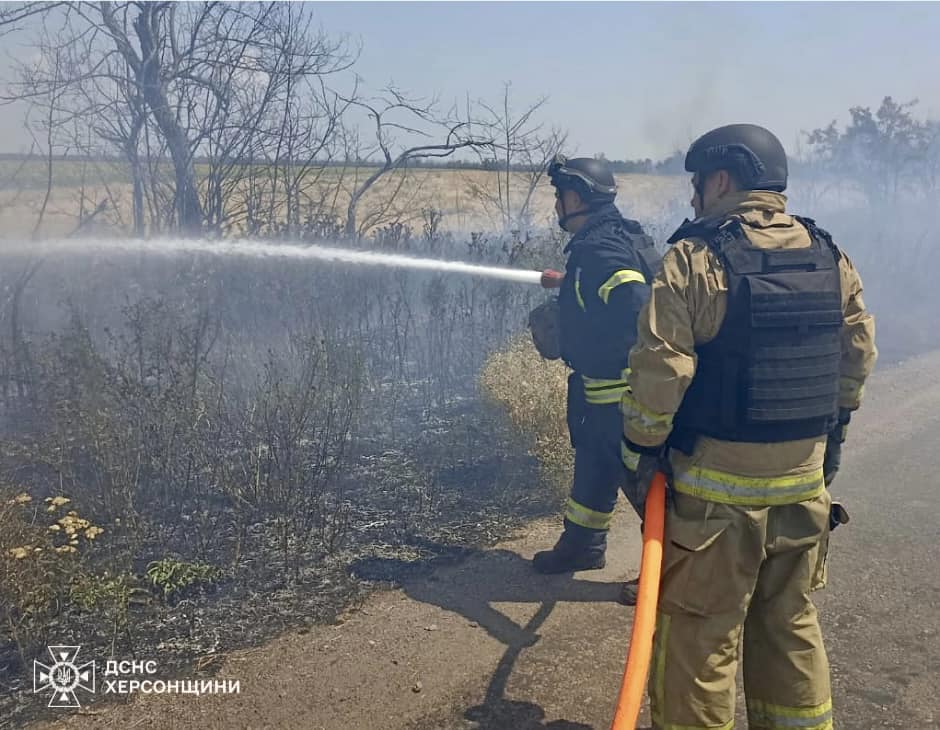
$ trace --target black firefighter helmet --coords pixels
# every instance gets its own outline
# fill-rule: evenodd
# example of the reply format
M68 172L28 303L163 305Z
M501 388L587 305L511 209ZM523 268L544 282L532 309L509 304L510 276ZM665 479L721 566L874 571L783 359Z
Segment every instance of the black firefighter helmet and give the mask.
M549 165L547 171L551 183L558 191L569 190L575 191L586 205L592 208L614 201L617 191L615 179L606 160L590 158L575 158L569 159L560 154L555 156Z
M767 190L781 192L786 189L788 173L786 152L778 138L766 128L751 124L733 124L711 130L692 143L685 158L685 168L688 172L699 173L700 177L721 169L731 172L741 187L748 190Z

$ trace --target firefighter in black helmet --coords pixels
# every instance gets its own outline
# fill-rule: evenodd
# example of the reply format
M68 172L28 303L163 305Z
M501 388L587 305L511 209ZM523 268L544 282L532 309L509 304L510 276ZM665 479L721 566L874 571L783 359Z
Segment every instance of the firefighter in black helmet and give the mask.
M630 355L629 390L623 395L625 465L639 475L661 467L670 473L671 505L666 514L663 566L650 692L653 728L732 728L735 717L735 681L739 647L743 631L743 670L749 728L767 730L796 727L833 728L829 667L810 592L825 585L828 536L834 522L844 521L844 511L834 510L826 487L835 477L849 416L860 404L863 384L875 363L874 322L864 305L860 277L850 261L811 219L786 214L787 157L774 134L757 125L737 124L714 129L691 144L684 165L692 174L694 221L686 221L675 233L638 322L638 340ZM637 480L641 497L649 486L646 477Z
M529 318L533 338L542 356L552 359L562 358L572 371L568 381L567 419L575 457L574 482L564 515L564 531L553 549L540 552L533 559L534 568L541 573L558 573L604 567L606 537L620 487L634 502L620 454L622 423L618 405L624 390L628 353L636 338L636 317L648 294L648 284L659 260L652 241L637 222L624 218L614 204L617 184L606 160L582 158L568 159L558 155L546 170L556 195L555 207L559 225L573 235L564 251L568 256L559 297L533 311Z
M685 170L696 175L696 190L701 204L702 194L700 188L710 174L719 170L724 170L734 175L738 188L742 190L761 190L782 192L787 188L788 166L786 153L778 138L763 127L749 124L734 124L715 129L705 134L693 143L687 153L685 161Z

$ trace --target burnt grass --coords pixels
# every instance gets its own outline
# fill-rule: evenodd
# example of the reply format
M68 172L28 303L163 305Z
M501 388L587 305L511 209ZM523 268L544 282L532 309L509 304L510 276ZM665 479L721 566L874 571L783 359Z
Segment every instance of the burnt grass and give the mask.
M168 603L156 594L130 603L128 630L115 632L108 618L71 609L58 616L50 630L51 643L82 645L84 659L95 658L100 675L106 659L156 659L159 678L193 679L212 675L227 652L256 647L287 631L303 632L312 625L343 621L344 613L359 606L371 592L433 571L436 567L460 561L506 537L533 518L558 512L558 497L538 482L537 464L500 414L474 396L456 400L431 418L418 407L400 412L400 420L412 422L404 432L404 423L387 424L384 433L358 434L335 492L342 495L345 528L329 551L317 545L287 565L275 534L263 523L252 525L247 543L252 546L234 563L224 534L206 554L206 563L227 566L217 584L186 592ZM20 726L28 721L56 717L32 691L32 676L12 645L0 646L0 727ZM182 535L178 544L153 544L140 555L184 554L186 542ZM106 699L99 693L89 704L124 700L113 694ZM148 561L141 558L135 567L142 578Z
M287 261L87 255L58 260L31 271L28 261L8 261L10 276L22 271L18 303L0 315L0 434L0 488L28 491L38 508L34 530L43 531L42 499L62 495L106 532L46 581L54 600L9 601L10 625L0 626L0 728L52 715L32 686L32 659L45 660L46 645L76 645L102 671L110 658L155 660L160 678L187 679L214 672L227 652L258 646L282 632L339 620L374 590L484 549L532 518L558 512L559 497L539 480L536 463L502 414L485 403L474 382L487 355L521 332L527 312L546 295L532 286L431 273L334 266L302 267ZM554 238L415 239L394 229L369 242L372 249L532 269L552 263L562 250ZM165 559L221 568L221 578L165 597L146 577L149 563ZM124 623L111 600L90 611L73 599L74 566L98 580L119 575L133 585ZM281 474L266 459L264 487L257 492L261 445L293 449L298 458ZM17 637L12 622L24 616L23 606L38 605L26 637ZM25 417L3 402L8 390ZM29 377L10 388L10 373ZM28 575L42 579L43 562ZM95 702L121 698L97 693ZM285 526L294 516L303 529Z

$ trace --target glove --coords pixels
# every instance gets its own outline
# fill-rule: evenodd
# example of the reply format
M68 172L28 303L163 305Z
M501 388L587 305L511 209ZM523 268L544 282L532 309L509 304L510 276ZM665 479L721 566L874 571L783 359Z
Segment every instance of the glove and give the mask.
M564 274L560 272L550 269L546 269L541 273L540 283L543 288L550 289L560 288L562 286L564 278Z
M561 355L560 336L560 309L557 299L553 299L532 310L529 315L528 322L534 344L537 350L542 357L549 360L559 359Z
M841 449L847 433L847 429L851 416L851 411L847 409L840 409L837 426L828 435L823 467L825 485L829 487L839 470L841 462Z
M624 437L621 446L621 454L624 465L628 472L628 480L634 482L623 490L642 520L645 516L645 506L650 487L655 474L660 471L668 473L669 469L663 447L641 447L633 443ZM667 479L666 500L667 508L671 503L671 491L668 486Z
M850 518L849 514L845 508L841 503L832 501L829 517L829 527L830 531L834 530L841 524L846 524L850 522Z
M834 438L830 435L827 441L823 467L825 485L828 487L833 481L840 467L842 443Z

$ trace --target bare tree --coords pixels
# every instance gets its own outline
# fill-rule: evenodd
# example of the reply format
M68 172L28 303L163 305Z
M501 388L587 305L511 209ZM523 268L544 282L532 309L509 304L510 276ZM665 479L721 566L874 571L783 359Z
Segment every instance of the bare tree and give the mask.
M52 81L49 85L47 92L42 98L35 100L36 108L40 109L40 119L37 124L31 124L28 114L26 126L34 145L38 145L37 132L42 135L46 153L46 173L44 194L32 232L33 238L38 237L51 197L54 180L54 164L60 127L64 124L62 116L62 99L64 88L62 80L63 60L61 54L56 53L54 57L50 74ZM63 148L63 156L69 151Z
M263 208L268 226L273 227L283 220L288 231L296 231L300 224L303 198L311 202L324 171L323 163L332 158L340 147L341 120L349 105L347 98L356 98L356 84L349 95L342 97L328 86L326 79L350 68L356 57L342 41L332 41L320 31L313 31L313 16L301 4L279 4L268 23L268 38L252 63L255 70L244 78L220 129L208 141L209 176L207 196L221 212L226 202L239 197L245 202L237 209L230 208L224 215L227 224L242 223L250 207L255 218ZM246 201L244 188L246 165L250 166L252 201Z
M412 162L424 159L449 157L459 150L489 148L493 146L493 140L484 127L484 135L472 135L473 123L469 120L456 120L456 114L440 115L436 98L429 101L412 97L393 86L389 86L375 99L350 99L350 104L364 110L374 127L374 145L366 154L367 158L373 155L379 156L380 166L353 189L347 208L345 232L347 237L356 237L362 232L357 225L358 207L363 197L379 179L391 172L403 170ZM401 137L411 140L431 140L437 133L439 142L413 145L401 141Z
M72 54L71 60L78 62L70 68L70 76L65 82L87 100L89 90L102 82L127 80L133 87L133 93L123 95L125 103L118 111L111 103L120 95L94 96L91 109L98 120L104 111L122 113L112 119L128 118L131 122L122 128L122 122L112 122L105 135L123 146L126 155L132 149L141 128L139 101L145 104L167 142L176 174L175 194L180 228L189 231L198 230L202 224L202 211L197 192L192 156L181 121L171 108L167 91L173 79L166 72L166 46L177 47L169 42L169 3L100 3L55 4L27 3L9 7L0 14L0 23L10 28L29 14L43 14L45 20L59 23L63 33L50 36L46 28L42 40L36 44L42 56L59 58L63 53ZM18 93L14 97L32 99L60 83L59 79L44 77L34 69L21 67ZM123 60L126 72L121 79L114 56ZM170 58L179 64L179 55Z
M40 14L60 27L58 33L44 33L37 45L45 58L67 56L69 76L63 81L21 69L19 85L7 99L32 99L64 84L68 88L73 112L93 124L97 138L123 155L132 170L135 231L142 233L144 202L147 198L152 220L171 219L176 229L193 234L207 227L218 230L228 223L225 202L242 179L245 159L258 155L279 135L294 134L286 148L296 156L303 136L305 162L312 160L332 143L344 105L325 85L323 77L347 69L354 59L343 40L334 41L313 28L311 11L300 4L264 3L79 2L58 4L20 3L0 10L0 30L14 28L30 15ZM208 159L208 173L204 185L196 171L196 160ZM173 170L169 185L162 178L165 157ZM172 203L172 217L161 210L166 202ZM292 174L294 207L298 177ZM283 118L294 120L286 127Z
M467 182L468 193L499 221L504 230L520 230L530 225L532 199L550 160L564 145L568 133L555 128L547 129L538 118L548 101L548 97L540 97L520 111L515 110L511 96L511 83L503 84L502 98L497 106L480 100L477 104L485 113L480 122L494 138L494 143L489 150L475 149L484 169L495 171L495 186L490 179L483 182L470 178Z
M52 32L48 28L37 42L38 57L32 67L20 66L15 96L22 98L38 93L51 94L59 86L63 91L62 105L68 110L72 121L70 145L72 149L93 159L100 156L108 157L115 151L126 161L132 186L132 217L134 234L143 235L145 231L145 168L139 147L147 120L147 109L131 68L118 53L100 55L100 33L82 31L85 21L71 13L63 13L61 27ZM60 37L68 38L70 42L62 43ZM114 205L115 213L120 216L120 209ZM62 67L69 70L63 74Z
M189 35L189 46L181 50L177 42L176 11L170 3L136 3L115 7L108 2L97 3L98 14L116 48L132 71L141 95L167 144L175 172L175 201L180 229L189 233L200 231L203 221L203 212L197 189L192 150L184 127L172 106L166 87L173 77L189 80L197 79L211 86L211 80L204 80L198 76L193 57L199 41L198 31L211 12L211 5L204 5L198 10ZM128 12L132 7L139 12L131 21ZM76 12L83 14L87 12L79 5L75 5ZM134 36L139 50L131 43Z

